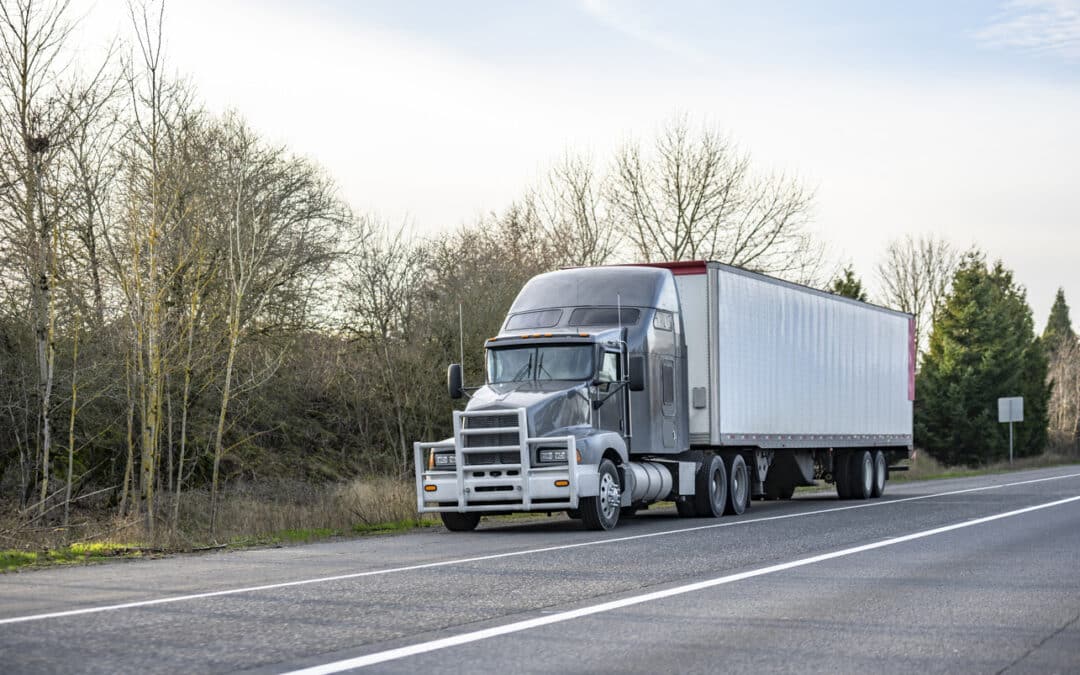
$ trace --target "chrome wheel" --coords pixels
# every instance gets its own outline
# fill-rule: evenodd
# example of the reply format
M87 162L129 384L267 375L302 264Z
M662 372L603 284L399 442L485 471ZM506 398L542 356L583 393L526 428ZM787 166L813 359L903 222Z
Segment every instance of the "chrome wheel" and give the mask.
M617 481L610 473L604 473L601 479L600 485L601 507L602 513L605 520L609 520L615 517L621 506L621 492Z

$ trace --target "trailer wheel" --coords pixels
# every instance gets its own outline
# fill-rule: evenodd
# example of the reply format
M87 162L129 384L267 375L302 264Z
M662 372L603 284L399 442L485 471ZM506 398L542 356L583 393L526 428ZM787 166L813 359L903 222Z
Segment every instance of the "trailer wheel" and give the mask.
M842 500L850 498L849 476L850 455L846 454L836 454L833 458L833 477L837 492L838 498Z
M875 498L881 497L884 493L888 470L885 455L883 451L879 450L873 453L874 461L874 478L871 496Z
M708 454L697 474L694 499L695 503L695 515L702 517L718 517L723 515L727 503L728 481L727 473L723 459L719 456L712 454Z
M858 450L851 454L848 466L848 472L849 494L850 498L864 500L871 496L874 484L874 460L870 452L866 450Z
M477 513L442 512L440 515L445 526L448 530L458 532L472 531L477 527L481 519L481 515Z
M586 527L593 530L610 530L618 523L621 507L621 490L617 471L615 466L609 459L604 459L599 466L599 496L582 498L580 502L580 509L582 520Z
M724 515L741 515L749 505L750 495L749 471L742 454L734 454L729 456L725 462L725 466L728 477L728 484L727 497L724 509Z

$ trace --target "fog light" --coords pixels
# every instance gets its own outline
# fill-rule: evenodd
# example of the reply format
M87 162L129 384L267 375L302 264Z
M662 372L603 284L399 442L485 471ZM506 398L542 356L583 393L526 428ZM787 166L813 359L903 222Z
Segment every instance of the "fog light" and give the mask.
M554 480L554 485L561 488L564 487L568 487L569 485L569 481L565 479Z
M427 492L433 492L437 491L437 486L428 484L424 486L424 490Z

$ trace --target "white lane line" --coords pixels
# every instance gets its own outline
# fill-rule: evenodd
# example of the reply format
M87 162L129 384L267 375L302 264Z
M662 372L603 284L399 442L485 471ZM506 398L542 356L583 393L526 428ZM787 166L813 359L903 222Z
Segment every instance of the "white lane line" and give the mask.
M824 514L983 491L1049 481L1080 477L1080 473L1069 474L902 498L870 501L852 505L764 517L722 522L698 526L538 548L461 558L383 569L206 592L30 615L19 616L0 619L0 625L11 624L143 607L284 588L421 570L594 546L736 526Z
M544 626L568 621L583 617L650 602L748 579L899 544L1015 516L1080 501L1080 495L1063 499L897 537L744 572L720 577L549 615L408 646L288 672L285 675L327 675L378 664Z

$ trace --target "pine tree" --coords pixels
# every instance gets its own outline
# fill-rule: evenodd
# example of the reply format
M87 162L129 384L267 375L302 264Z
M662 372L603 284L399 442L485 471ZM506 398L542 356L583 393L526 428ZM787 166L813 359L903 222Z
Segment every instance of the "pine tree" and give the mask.
M952 290L934 321L929 348L918 376L915 430L917 443L946 464L982 464L1008 456L1008 427L997 421L997 398L1008 396L1024 396L1025 421L1015 426L1017 457L1041 453L1047 439L1047 407L1050 390L1047 380L1047 358L1040 340L1034 334L1033 321L1025 290L1014 282L1012 273L999 262L989 269L981 252L967 253L955 275Z
M829 291L834 294L862 301L867 301L867 296L861 282L855 274L852 266L848 265L832 282Z
M1064 290L1059 288L1050 312L1046 328L1043 334L1043 342L1050 351L1055 351L1062 341L1070 339L1075 339L1076 335L1073 330L1069 313L1069 308L1066 302Z

